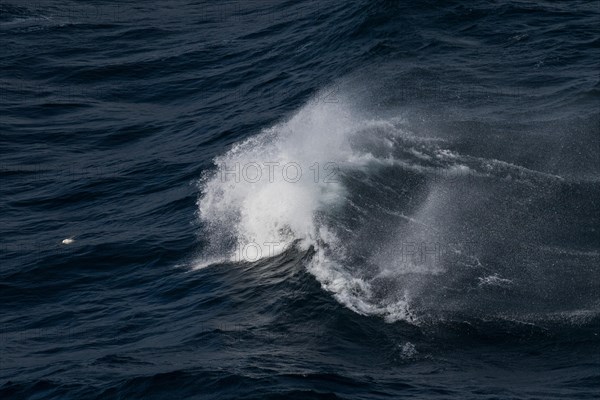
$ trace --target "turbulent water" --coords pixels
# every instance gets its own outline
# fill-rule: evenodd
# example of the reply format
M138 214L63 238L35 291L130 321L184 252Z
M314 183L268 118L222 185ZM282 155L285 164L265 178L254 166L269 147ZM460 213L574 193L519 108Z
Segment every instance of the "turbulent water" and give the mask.
M414 2L388 1L233 1L220 3L186 0L162 2L1 1L0 6L1 160L0 389L1 398L47 398L382 399L386 398L591 399L600 395L600 5L599 1L539 2L528 1Z

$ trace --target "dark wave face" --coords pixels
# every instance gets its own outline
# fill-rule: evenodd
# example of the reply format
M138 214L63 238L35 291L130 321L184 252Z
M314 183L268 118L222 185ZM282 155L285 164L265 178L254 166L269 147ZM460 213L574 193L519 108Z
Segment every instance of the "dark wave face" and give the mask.
M595 399L600 394L600 101L600 9L597 1L421 1L191 1L1 1L0 5L0 143L1 147L0 398L337 399Z

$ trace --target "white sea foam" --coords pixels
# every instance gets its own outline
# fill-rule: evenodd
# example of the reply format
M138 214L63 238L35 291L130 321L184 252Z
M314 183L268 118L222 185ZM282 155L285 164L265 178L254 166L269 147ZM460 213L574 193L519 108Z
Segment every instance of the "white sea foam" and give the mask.
M513 284L512 280L500 277L498 274L494 274L489 276L481 277L479 279L479 286L494 286L505 287L510 286Z
M257 244L262 248L267 244L274 249L270 252L264 252L263 256L271 256L285 250L298 239L305 248L316 243L318 238L318 227L315 223L315 217L319 210L332 208L343 201L344 190L336 175L340 165L355 161L347 140L356 123L348 112L338 104L312 104L305 107L290 119L236 145L228 152L215 160L216 171L202 180L202 195L198 203L200 219L210 232L212 251L219 254L228 246L230 260L238 256L235 249L242 249L250 244Z
M371 301L372 295L370 283L351 273L344 265L345 248L333 230L319 219L320 212L330 212L345 202L346 190L341 181L341 171L363 167L375 160L371 153L351 146L352 138L369 126L391 128L390 123L357 119L347 103L340 99L338 103L309 103L289 119L237 144L226 153L215 160L216 169L201 180L201 196L198 202L200 220L210 238L209 245L197 266L203 267L210 263L229 261L249 261L245 249L258 248L260 258L276 255L296 243L304 250L312 246L317 251L308 269L336 299L359 314L382 314L392 320L406 317L406 304L381 304ZM394 312L399 318L389 317ZM394 143L387 138L389 147Z

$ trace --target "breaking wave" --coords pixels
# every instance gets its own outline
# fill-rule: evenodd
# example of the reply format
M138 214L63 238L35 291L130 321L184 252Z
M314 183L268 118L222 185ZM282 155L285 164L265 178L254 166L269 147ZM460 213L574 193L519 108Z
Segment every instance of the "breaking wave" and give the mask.
M215 159L215 168L200 180L199 219L208 239L197 267L220 263L258 262L286 251L302 251L308 254L307 270L341 303L359 314L383 316L388 323L399 320L417 323L441 313L496 313L504 315L522 311L523 301L505 301L499 310L497 297L522 289L528 275L539 269L540 259L535 238L545 229L543 225L527 224L517 229L514 224L533 202L553 194L564 182L564 178L502 161L461 154L445 139L412 129L409 116L399 110L391 118L374 118L341 95L330 102L312 100L289 118L233 146L229 151ZM539 292L553 292L547 283ZM524 298L536 293L530 290Z

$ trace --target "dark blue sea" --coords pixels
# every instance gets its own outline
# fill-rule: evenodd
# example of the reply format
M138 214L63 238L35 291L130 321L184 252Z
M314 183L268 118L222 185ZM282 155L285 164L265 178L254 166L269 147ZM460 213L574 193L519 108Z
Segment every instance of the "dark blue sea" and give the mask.
M148 1L0 0L0 399L598 399L600 394L600 1L452 1L320 0Z

